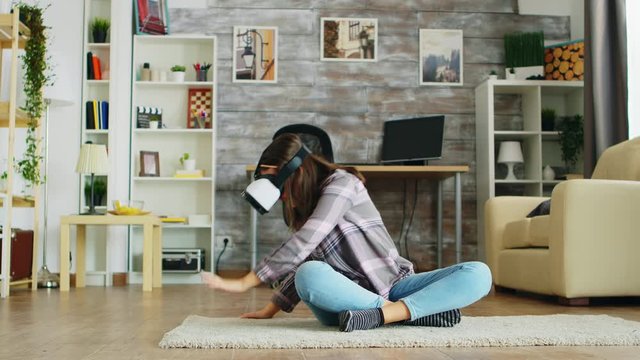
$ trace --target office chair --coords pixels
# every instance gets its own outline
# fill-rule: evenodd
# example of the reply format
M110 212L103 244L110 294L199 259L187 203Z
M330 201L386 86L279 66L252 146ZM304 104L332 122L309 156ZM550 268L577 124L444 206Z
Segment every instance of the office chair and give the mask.
M334 162L331 140L326 132L320 128L309 124L292 124L283 127L276 131L273 137L273 139L284 133L292 133L298 135L302 141L309 149L314 154L323 156L328 162Z

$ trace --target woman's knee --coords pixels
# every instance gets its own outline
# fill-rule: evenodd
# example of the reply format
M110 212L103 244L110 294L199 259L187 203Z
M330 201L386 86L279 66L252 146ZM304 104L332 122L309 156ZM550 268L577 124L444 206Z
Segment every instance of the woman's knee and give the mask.
M322 271L326 271L330 266L324 262L318 261L307 261L299 266L296 272L294 280L297 292L301 299L308 302L309 296L308 295L314 284L314 278L317 279L319 275Z
M473 282L475 285L475 287L478 291L480 296L484 296L488 294L491 288L492 281L492 277L491 272L489 268L485 263L477 261L471 261L463 264L463 269L469 273L473 274Z

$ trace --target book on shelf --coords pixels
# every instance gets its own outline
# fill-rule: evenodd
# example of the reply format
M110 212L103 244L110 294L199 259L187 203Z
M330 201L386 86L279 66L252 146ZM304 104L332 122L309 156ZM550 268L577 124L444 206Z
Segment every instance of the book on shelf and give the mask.
M186 223L187 219L188 218L183 217L169 216L160 216L160 218L161 222L166 223Z
M200 169L195 169L197 170L177 170L175 175L174 176L174 177L179 178L200 178L204 177L204 170Z
M87 80L94 80L93 60L93 56L92 52L87 52L87 62L86 66L87 72L86 77L87 75Z
M99 58L97 55L93 54L92 57L93 67L93 71L94 79L97 80L102 80L101 71L100 59Z

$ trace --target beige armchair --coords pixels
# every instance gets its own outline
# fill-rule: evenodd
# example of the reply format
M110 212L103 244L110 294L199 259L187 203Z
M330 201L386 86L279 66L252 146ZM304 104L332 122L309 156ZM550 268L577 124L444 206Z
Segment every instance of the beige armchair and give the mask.
M640 136L607 149L601 156L591 179L565 181L557 185L552 192L550 214L529 218L525 216L547 198L506 196L489 199L485 204L485 233L487 262L492 271L496 289L505 288L558 296L562 303L587 305L590 297L640 296Z

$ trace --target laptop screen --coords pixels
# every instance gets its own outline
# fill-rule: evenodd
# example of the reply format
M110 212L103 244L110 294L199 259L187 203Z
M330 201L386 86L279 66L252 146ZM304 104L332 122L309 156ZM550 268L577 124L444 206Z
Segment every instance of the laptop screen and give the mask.
M397 162L402 162L419 160L440 159L442 156L442 149L444 125L444 115L406 119L392 120L384 122L383 142L381 160L382 163Z

